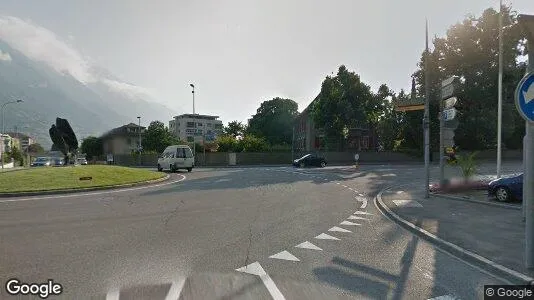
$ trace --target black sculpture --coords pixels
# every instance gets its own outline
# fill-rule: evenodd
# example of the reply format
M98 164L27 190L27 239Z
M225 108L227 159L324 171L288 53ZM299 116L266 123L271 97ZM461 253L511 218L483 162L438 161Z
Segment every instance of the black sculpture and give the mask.
M56 118L56 124L52 126L49 130L49 134L53 143L60 152L64 155L65 165L69 165L69 159L71 155L76 153L78 148L78 142L76 136L69 123L66 119Z

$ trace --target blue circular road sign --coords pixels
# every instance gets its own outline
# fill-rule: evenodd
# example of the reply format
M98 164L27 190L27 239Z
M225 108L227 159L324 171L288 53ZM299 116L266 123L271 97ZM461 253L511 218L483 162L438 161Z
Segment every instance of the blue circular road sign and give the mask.
M521 115L526 121L534 123L534 72L532 72L523 77L523 78L519 83L516 90L515 98L516 106L518 110Z

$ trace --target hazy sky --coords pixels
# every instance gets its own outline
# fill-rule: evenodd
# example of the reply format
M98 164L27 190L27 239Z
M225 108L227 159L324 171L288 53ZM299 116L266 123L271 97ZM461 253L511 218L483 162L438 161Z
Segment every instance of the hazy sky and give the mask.
M235 119L244 121L254 113L261 102L277 96L290 98L299 103L299 110L304 109L318 93L323 79L343 64L360 74L362 80L376 89L383 82L397 91L410 86L410 76L414 70L424 46L424 30L425 16L429 19L430 35L443 36L449 26L461 20L468 14L480 15L486 7L498 7L498 1L478 0L450 0L446 1L422 0L391 1L379 0L368 1L350 0L339 1L291 0L230 0L183 1L177 0L48 0L44 1L2 0L0 4L0 16L17 18L37 28L43 27L55 34L56 42L65 42L57 48L74 55L74 61L83 57L84 63L67 61L63 55L47 54L47 58L62 56L62 64L75 63L75 72L87 63L105 68L125 82L144 88L157 100L182 113L192 113L192 103L189 82L196 85L196 113L220 115L224 123ZM533 0L516 0L510 3L520 13L534 14ZM42 34L44 30L36 30L31 36ZM12 33L14 39L20 34Z

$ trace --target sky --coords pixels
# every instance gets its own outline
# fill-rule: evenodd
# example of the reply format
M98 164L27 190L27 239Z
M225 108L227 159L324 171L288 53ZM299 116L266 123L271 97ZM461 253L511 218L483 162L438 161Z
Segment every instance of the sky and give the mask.
M107 84L131 92L142 93L180 113L192 113L193 108L190 82L195 85L196 113L218 115L224 123L234 120L245 121L252 116L262 102L277 97L289 98L297 102L301 112L319 92L323 78L336 72L341 63L360 75L362 80L375 90L384 83L397 92L402 88L409 90L411 82L410 76L415 70L425 43L425 18L429 18L429 36L444 36L448 27L460 21L470 14L477 16L488 7L498 8L498 0L450 0L446 1L422 0L375 0L371 1L349 0L270 0L266 1L244 0L215 0L193 1L171 0L60 0L2 0L0 4L0 38L6 37L35 57L67 71L82 82L95 80L94 66L104 69L120 79ZM534 14L532 0L503 1L519 13ZM0 59L9 60L9 53L0 52Z

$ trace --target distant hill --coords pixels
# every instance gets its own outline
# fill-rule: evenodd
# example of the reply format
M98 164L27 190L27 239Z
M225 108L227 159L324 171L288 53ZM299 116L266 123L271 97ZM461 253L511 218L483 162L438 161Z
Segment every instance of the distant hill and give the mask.
M60 73L45 63L31 60L20 52L14 49L7 43L0 39L0 66L0 103L15 99L23 99L24 103L13 105L9 105L6 109L5 131L13 131L15 126L19 132L26 133L33 137L47 149L52 144L48 135L48 130L55 121L56 116L68 119L79 140L89 135L99 135L110 129L132 122L137 123L137 116L141 116L144 125L153 120L160 120L166 124L176 112L154 101L148 95L130 92L135 86L122 82L115 78L106 70L99 68L94 68L90 70L99 76L100 80L88 83L83 83L66 73Z

